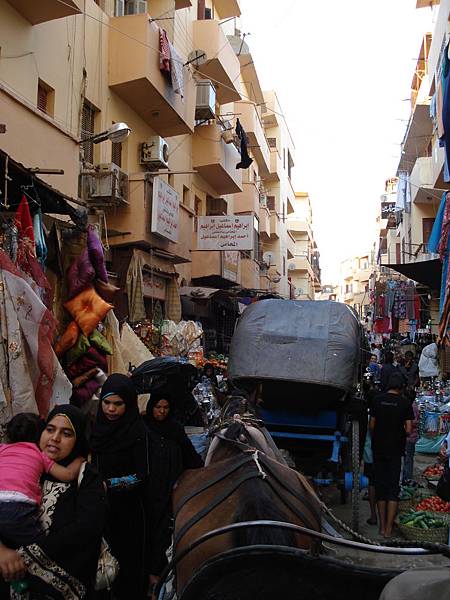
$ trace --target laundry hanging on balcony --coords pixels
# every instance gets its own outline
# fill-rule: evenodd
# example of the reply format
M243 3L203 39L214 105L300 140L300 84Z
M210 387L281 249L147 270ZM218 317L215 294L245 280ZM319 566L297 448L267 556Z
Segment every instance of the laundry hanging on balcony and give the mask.
M241 160L236 166L237 169L246 169L252 164L253 160L248 153L248 140L247 135L244 129L240 123L239 118L237 118L235 131L237 135L240 140L240 146Z
M183 98L184 94L184 65L182 60L175 48L168 38L167 33L164 29L160 28L159 30L160 54L160 71L170 79L173 90Z

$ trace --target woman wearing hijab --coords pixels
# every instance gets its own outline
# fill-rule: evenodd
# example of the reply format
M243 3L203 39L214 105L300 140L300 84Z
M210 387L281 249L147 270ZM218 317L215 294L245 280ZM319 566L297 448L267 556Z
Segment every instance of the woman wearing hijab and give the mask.
M191 442L185 433L183 426L174 419L171 413L171 406L169 401L165 396L152 394L147 406L144 419L149 432L149 441L151 468L149 490L150 522L150 555L149 559L150 573L150 582L153 586L159 581L159 577L167 562L165 553L170 544L171 536L170 524L171 518L171 501L172 489L176 481L185 469L199 468L203 466L203 461L194 448Z
M120 567L118 576L113 586L113 596L117 599L130 599L137 600L145 598L148 586L147 551L147 537L148 511L144 500L149 470L149 455L147 431L138 410L137 394L131 379L121 374L111 374L102 387L100 402L91 440L93 454L92 461L101 474L107 486L108 503L106 537L110 544L112 553L117 559Z
M47 475L43 478L41 509L41 521L45 534L38 537L34 543L15 551L0 545L0 570L6 580L25 578L32 597L75 600L93 598L96 573L104 524L106 504L103 483L96 471L86 463L80 482L62 483ZM87 457L87 444L85 436L85 417L77 407L65 404L55 407L49 414L39 443L40 449L58 464L65 466L78 457ZM6 597L3 589L0 583L0 598Z

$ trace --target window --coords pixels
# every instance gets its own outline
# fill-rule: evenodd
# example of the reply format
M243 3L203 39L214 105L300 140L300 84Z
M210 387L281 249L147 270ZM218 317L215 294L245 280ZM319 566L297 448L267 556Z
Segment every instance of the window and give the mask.
M219 216L226 215L228 206L226 201L222 198L214 198L210 196L207 196L206 203L206 216Z
M122 167L122 143L112 143L111 146L111 162L115 164L119 167Z
M283 277L286 276L286 258L287 257L283 256L283 265L282 269Z
M201 215L201 204L202 206L201 199L197 196L195 196L194 203L194 207L195 217L197 217ZM196 233L198 229L198 225L197 218L195 218L194 223L194 230Z
M276 138L272 137L268 137L267 140L269 148L277 148L277 142Z
M191 204L191 196L189 188L187 186L183 185L183 191L182 202L183 206L190 208Z
M288 177L291 178L292 173L292 169L294 166L294 162L291 155L290 151L288 149Z
M94 135L95 131L95 109L89 102L85 100L83 105L81 131L81 139L86 139ZM85 161L89 163L93 164L94 160L94 147L93 142L85 142L82 146Z
M287 149L283 148L283 167L285 170L286 166L286 150Z
M396 249L395 247L396 253L396 263L399 264L401 263L401 245L400 243L396 243Z
M54 90L48 85L40 79L38 80L37 101L37 108L48 115L53 116L54 112Z
M428 244L431 233L434 223L435 218L423 218L422 220L423 250L424 253L428 252Z
M267 208L271 211L275 211L275 196L267 196Z

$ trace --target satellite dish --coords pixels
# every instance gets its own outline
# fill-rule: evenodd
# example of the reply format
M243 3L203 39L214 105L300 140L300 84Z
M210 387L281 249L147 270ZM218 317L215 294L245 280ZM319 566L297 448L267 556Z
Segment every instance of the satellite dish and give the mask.
M298 297L300 297L304 292L302 288L296 288L295 292L295 296Z
M263 255L263 262L270 266L270 265L274 265L275 256L273 252L265 252Z
M289 263L288 266L288 270L290 271L294 271L296 268L296 264L294 263Z
M194 67L198 68L207 61L207 56L205 51L200 49L196 49L191 52L188 56L188 63L193 63Z

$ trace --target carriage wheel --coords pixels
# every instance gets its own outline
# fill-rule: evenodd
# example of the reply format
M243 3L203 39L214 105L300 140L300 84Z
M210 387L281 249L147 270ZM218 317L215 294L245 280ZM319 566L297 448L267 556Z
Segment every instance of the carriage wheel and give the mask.
M352 438L351 443L352 477L352 489L351 494L352 514L351 525L353 530L357 532L359 531L359 524L360 480L360 466L359 443L359 421L353 418L351 425L351 434Z

